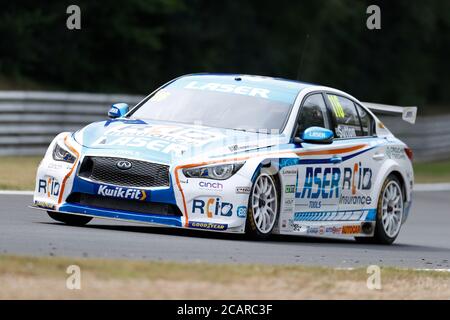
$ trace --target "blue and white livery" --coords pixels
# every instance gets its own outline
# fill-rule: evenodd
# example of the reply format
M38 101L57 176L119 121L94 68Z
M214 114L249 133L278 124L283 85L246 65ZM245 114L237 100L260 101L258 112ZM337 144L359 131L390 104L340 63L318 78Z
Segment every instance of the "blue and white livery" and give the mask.
M124 103L113 104L108 114L110 119L90 124L74 133L66 132L59 134L50 145L37 171L33 207L47 211L53 219L72 225L84 225L94 218L106 218L185 228L249 234L256 238L264 238L272 234L353 237L358 240L390 244L395 240L408 216L413 185L412 151L383 125L373 112L402 113L404 120L414 122L416 109L362 103L350 95L332 88L281 79L243 75L198 74L180 77L160 87L131 109Z

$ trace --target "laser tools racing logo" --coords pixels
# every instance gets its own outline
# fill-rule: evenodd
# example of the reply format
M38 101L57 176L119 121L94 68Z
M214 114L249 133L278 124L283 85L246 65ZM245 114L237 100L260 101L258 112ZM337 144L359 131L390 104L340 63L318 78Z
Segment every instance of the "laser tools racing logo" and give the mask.
M372 187L372 169L367 167L363 167L361 162L353 164L353 167L344 167L343 169L336 167L306 167L306 170L303 187L301 192L296 192L296 198L316 199L320 198L324 199L339 198L339 204L369 205L373 202L369 195L358 194L358 191L370 190ZM350 190L352 195L340 194L340 190L345 191Z

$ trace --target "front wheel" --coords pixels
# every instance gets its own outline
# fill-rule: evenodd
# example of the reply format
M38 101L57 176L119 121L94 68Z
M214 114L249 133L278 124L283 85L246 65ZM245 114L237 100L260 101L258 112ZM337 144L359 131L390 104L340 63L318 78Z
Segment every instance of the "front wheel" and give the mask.
M404 197L400 181L394 175L390 175L385 181L380 193L378 202L376 223L374 235L372 238L356 238L357 241L366 243L370 242L382 244L392 244L397 237L400 231L403 219L404 205Z
M248 213L246 223L246 233L253 238L262 239L267 238L272 233L278 216L278 194L277 185L273 176L271 176L265 173L261 173L256 179L252 187L249 199Z
M92 217L75 215L68 214L56 212L48 211L48 215L54 220L73 226L83 226L90 222L93 218Z

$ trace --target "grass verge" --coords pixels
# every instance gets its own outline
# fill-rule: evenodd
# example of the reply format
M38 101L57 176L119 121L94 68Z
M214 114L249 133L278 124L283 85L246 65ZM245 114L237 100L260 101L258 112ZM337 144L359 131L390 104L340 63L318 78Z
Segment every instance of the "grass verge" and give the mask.
M37 167L42 157L40 156L21 156L19 157L0 157L0 190L34 190L34 181ZM415 183L427 183L450 182L450 160L446 161L425 163L418 163L414 164L415 176Z
M415 177L416 183L431 183L446 182L450 182L450 160L445 161L434 162L422 163L418 163L414 164Z
M33 190L36 174L36 170L43 156L18 156L16 157L8 156L6 157L0 157L0 190Z
M341 270L319 267L252 265L229 265L200 263L187 263L111 260L75 258L37 258L0 255L0 299L448 299L450 295L450 274L446 272L417 271L388 268L381 268L381 290L369 290L366 285L368 276L364 268L352 270ZM66 271L69 265L78 265L81 271L81 290L69 290L66 286L68 275Z

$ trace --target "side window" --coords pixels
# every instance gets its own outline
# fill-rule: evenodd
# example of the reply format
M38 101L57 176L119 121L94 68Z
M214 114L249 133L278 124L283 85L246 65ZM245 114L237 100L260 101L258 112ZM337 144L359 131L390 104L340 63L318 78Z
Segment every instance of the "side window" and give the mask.
M373 120L369 113L367 113L365 109L360 106L356 104L355 103L361 122L364 137L365 136L369 136L373 135Z
M300 114L298 120L298 128L296 136L300 136L307 128L315 126L327 128L329 127L328 124L329 123L328 118L326 105L323 98L321 93L308 96L304 102L300 110Z
M335 133L338 138L349 138L356 137L364 135L361 129L361 126L358 114L355 105L351 100L336 95L328 94L327 93L327 97L330 103L332 111L332 115L334 120L335 126Z

